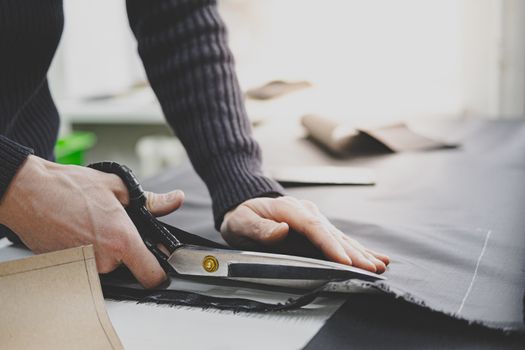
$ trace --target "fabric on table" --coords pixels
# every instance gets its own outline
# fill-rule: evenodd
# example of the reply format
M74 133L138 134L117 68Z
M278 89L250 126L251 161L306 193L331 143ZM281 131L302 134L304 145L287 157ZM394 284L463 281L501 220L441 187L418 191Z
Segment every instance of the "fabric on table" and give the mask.
M442 150L431 152L394 154L361 161L359 165L373 168L378 174L378 184L373 187L310 187L289 189L290 194L316 202L324 213L341 229L367 246L388 253L393 260L385 275L389 279L379 287L407 300L454 317L496 328L523 331L523 299L525 287L524 255L525 195L525 122L478 122L458 124L454 127L455 135L463 145L461 149ZM189 168L172 171L145 183L145 188L158 191L179 188L185 191L187 200L183 209L165 218L166 222L222 243L219 233L214 232L210 212L210 203L204 186Z
M501 266L501 258L519 257L523 249L518 246L511 250L499 240L492 237L494 231L478 228L459 228L438 225L417 227L392 225L387 228L377 225L352 223L333 219L334 224L345 232L351 232L353 237L366 245L378 250L391 253L392 262L387 275L388 280L374 285L378 289L409 301L455 317L481 323L492 327L506 329L524 329L520 304L523 294L523 279L519 279L520 271L513 261ZM336 287L332 290L342 290Z

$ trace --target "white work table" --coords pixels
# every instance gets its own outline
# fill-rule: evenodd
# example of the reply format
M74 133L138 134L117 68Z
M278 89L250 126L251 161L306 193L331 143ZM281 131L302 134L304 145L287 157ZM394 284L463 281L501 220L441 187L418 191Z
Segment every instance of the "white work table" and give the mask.
M178 307L106 300L106 308L117 333L126 349L231 349L299 349L305 346L327 320L342 303L342 299L332 298L319 298L316 302L303 309L294 311L262 314L256 313L236 313L212 309L204 310L198 308ZM11 245L6 238L0 240L0 262L30 256L32 253L25 249ZM277 301L287 299L284 293L282 298L271 301Z

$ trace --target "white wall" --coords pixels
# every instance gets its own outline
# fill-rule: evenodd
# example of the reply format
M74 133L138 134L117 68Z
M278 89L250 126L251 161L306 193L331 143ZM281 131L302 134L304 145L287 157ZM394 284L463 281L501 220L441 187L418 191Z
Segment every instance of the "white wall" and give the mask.
M315 82L320 91L311 104L328 113L361 118L403 118L469 115L492 117L525 115L525 99L525 0L311 0L221 0L221 9L230 29L231 44L237 59L242 86L249 87L270 79L307 79ZM81 2L74 0L65 0L66 26L60 52L51 74L55 95L75 98L121 91L144 76L134 49L133 39L127 24L123 0Z
M55 94L59 98L73 98L90 97L121 92L145 76L141 63L135 48L136 43L129 27L127 19L124 0L91 0L87 1L69 0L64 0L65 26L58 53L51 71L51 79Z
M467 114L506 118L525 116L525 1L519 0L463 0L463 26L462 30L463 40L462 46L463 50L463 112Z
M424 115L454 115L461 109L461 33L460 2L453 0L432 1L410 0L384 1L349 1L327 0L323 1L293 0L284 1L275 0L259 2L259 9L256 14L260 26L257 41L262 44L251 47L248 42L233 48L237 51L246 50L252 53L251 61L239 61L239 69L246 86L249 82L272 78L306 78L313 81L321 88L319 109L327 110L331 114L343 114L352 118L400 118ZM237 32L234 28L231 33L234 39Z
M510 116L525 116L525 1L521 0L508 0L503 3L503 13L501 52L502 61L500 67L502 81L500 91L500 110L503 115Z

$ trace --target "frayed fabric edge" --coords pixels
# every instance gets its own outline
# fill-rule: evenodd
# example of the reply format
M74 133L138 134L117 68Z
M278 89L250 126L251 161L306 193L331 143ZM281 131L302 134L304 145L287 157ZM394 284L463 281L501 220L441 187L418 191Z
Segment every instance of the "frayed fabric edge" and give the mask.
M204 310L211 309L233 311L234 313L241 312L252 312L265 313L270 312L295 310L311 303L323 292L324 285L307 293L294 298L290 298L282 303L267 303L249 299L241 298L232 298L218 297L192 292L176 290L149 290L110 285L102 285L104 298L120 301L135 301L140 304L154 304L174 306L198 307Z
M281 312L296 310L311 303L322 294L340 293L329 283L297 297L291 298L282 303L267 303L249 299L216 297L193 292L174 290L146 290L110 285L103 285L104 298L119 301L134 301L140 304L150 304L165 305L175 307L194 307L203 310L215 309L224 311L258 313ZM465 322L470 326L478 326L508 334L525 334L525 324L504 324L482 320L472 320L446 310L429 306L425 301L409 293L382 282L369 282L355 280L348 282L353 286L365 289L372 289L430 310Z
M391 286L382 282L377 282L373 283L362 281L351 281L352 284L362 288L370 288L375 289L399 299L412 303L435 312L441 313L458 320L465 322L470 326L478 326L501 332L504 334L525 334L525 324L492 322L483 320L477 320L469 319L449 311L429 306L425 301L407 292ZM524 303L525 301L525 294L524 296Z

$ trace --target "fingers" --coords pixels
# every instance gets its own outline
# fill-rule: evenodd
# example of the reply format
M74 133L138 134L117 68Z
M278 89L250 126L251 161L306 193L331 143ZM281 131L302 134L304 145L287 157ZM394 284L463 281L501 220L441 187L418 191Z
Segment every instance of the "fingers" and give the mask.
M334 231L335 229L341 238L342 237L343 242L349 251L354 252L359 255L361 259L354 264L355 266L367 269L367 270L376 272L377 273L382 273L386 271L386 263L379 259L367 249L357 241L347 236L343 233L334 227ZM373 265L373 268L370 266Z
M344 248L331 232L329 224L322 216L311 208L306 208L312 204L308 202L303 202L290 198L284 197L282 198L274 199L274 204L269 213L274 220L287 223L293 228L305 234L312 243L321 250L326 257L331 260L340 263L350 265L352 264L352 259L347 254Z
M151 213L156 216L163 216L168 214L176 210L182 206L185 196L183 192L179 190L175 190L168 193L160 194L155 193L151 192L145 192L146 196L146 206Z
M253 242L265 245L274 245L283 240L287 236L289 229L288 224L260 217L248 207L244 206L240 206L235 211L235 215L227 215L224 220L221 226L221 233L226 241L232 245L246 247L253 246Z
M146 288L152 288L159 285L167 279L167 277L164 271L155 257L147 248L136 230L130 236L127 244L125 245L126 249L123 253L122 257L122 261L129 269L138 281Z
M378 259L374 256L368 253L366 255L370 261L372 261L373 265L374 263L376 268L376 273L380 274L386 271L386 264L382 261Z
M328 229L319 225L314 225L310 226L303 226L302 230L308 237L313 244L321 250L326 257L332 261L343 264L349 265L353 265L353 260L347 253L344 246L340 244L340 243L334 236L330 234Z
M388 256L377 252L369 249L366 249L366 251L374 256L378 259L382 261L385 265L388 265L390 263L390 259Z
M373 262L382 270L386 270L386 265L390 264L390 260L389 257L385 255L366 248L357 241L347 236L345 236L348 241L349 241L355 246L359 249Z
M338 240L345 250L346 254L350 257L352 261L352 265L361 268L368 270L368 271L377 272L378 270L377 266L370 260L366 253L357 248L345 240L344 236L340 236Z

